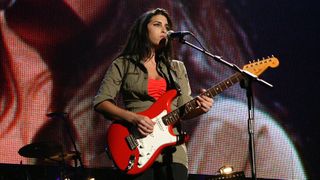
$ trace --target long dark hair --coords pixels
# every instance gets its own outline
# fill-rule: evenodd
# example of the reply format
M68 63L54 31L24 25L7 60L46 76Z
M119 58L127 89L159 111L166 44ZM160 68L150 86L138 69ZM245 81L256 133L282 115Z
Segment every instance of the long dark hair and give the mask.
M147 28L148 23L149 23L151 18L156 15L162 15L166 17L168 22L169 27L171 30L172 26L172 22L166 10L161 8L156 8L156 9L148 11L141 15L134 23L130 30L130 34L129 35L126 43L121 53L120 52L120 56L138 56L138 59L135 59L135 61L138 61L146 59L152 56L152 52L151 49L153 48L151 43L149 40L149 34ZM171 60L172 54L172 46L170 40L168 40L163 47L160 48L155 51L156 59L158 60L160 59L167 63Z

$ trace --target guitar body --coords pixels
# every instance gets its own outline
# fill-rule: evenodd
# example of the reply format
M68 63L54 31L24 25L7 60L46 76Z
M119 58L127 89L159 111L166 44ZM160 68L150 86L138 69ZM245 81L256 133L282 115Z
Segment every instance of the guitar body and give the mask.
M122 171L132 175L141 173L150 167L164 148L169 146L173 146L185 142L189 137L182 135L175 135L173 132L173 126L182 116L198 108L198 105L195 98L171 112L171 104L173 100L177 95L177 93L174 89L167 92L156 102L145 111L138 113L149 117L152 121L156 122L152 133L145 137L140 137L135 127L134 127L127 122L119 121L114 122L109 128L107 134L107 146L109 154L118 168ZM273 56L259 61L255 61L243 67L244 70L257 76L261 74L269 67L276 68L279 64L278 59ZM237 72L229 78L206 90L208 91L201 94L209 97L213 97L245 78L242 73Z
M150 167L164 148L169 146L173 146L177 144L177 136L173 132L173 125L165 125L162 120L162 117L166 115L169 112L171 112L171 104L177 93L174 89L167 92L153 104L150 108L145 111L138 113L139 114L147 116L153 121L156 122L153 133L143 138L139 138L137 134L137 130L128 123L119 121L112 123L109 128L107 134L107 146L109 154L117 167L122 171L132 175L138 174L144 171ZM135 141L136 146L130 146L128 140L130 136L130 140Z

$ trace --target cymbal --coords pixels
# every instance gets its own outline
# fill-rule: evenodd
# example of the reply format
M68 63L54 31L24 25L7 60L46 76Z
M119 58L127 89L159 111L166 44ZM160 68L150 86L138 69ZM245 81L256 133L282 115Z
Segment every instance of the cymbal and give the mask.
M58 154L61 153L62 149L62 145L51 142L36 142L38 143L33 143L26 145L19 149L18 153L22 156L30 158L45 158L53 156Z
M56 155L51 156L46 158L45 161L67 161L75 158L77 154L75 154L77 153L73 151L71 152L60 154L62 153L60 153Z

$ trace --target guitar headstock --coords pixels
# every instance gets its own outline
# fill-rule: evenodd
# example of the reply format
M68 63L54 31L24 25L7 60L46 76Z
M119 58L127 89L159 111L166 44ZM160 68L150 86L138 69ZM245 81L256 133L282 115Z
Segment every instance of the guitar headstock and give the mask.
M278 67L279 63L279 60L275 57L273 55L270 57L264 58L261 60L253 61L253 62L243 66L243 70L245 70L257 76L258 76L264 72L268 67L274 68Z

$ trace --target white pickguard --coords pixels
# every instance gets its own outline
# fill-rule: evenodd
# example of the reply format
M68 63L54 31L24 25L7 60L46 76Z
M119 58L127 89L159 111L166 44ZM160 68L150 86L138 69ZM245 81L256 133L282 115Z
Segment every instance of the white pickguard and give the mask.
M154 127L153 133L152 133L145 137L140 139L137 139L138 143L138 148L140 155L138 162L138 167L142 167L144 166L159 147L165 144L176 142L176 137L169 133L168 126L165 125L162 120L162 117L166 115L168 111L164 110L157 116L152 119L152 121L156 122L155 126Z

